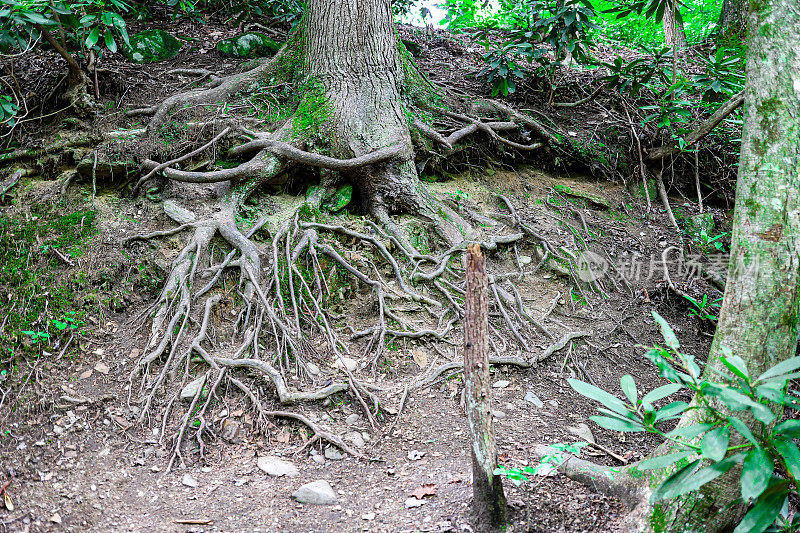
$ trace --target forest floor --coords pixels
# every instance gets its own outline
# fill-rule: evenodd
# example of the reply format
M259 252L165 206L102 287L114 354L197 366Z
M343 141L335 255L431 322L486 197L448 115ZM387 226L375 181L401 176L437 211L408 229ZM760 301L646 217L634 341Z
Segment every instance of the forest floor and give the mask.
M188 446L186 467L165 472L170 452L160 439L160 419L134 425L135 413L128 405L129 375L144 343L149 325L139 318L158 293L163 273L182 246L174 236L153 245L122 246L123 239L137 233L172 228L160 202L171 194L168 186L155 198L124 198L112 187L101 186L91 198L91 182L74 185L65 199L45 202L49 217L96 209L96 231L81 243L72 266L42 251L32 264L56 270L57 279L85 277L86 315L84 330L69 350L53 355L27 345L37 356L20 363L14 381L0 414L0 474L14 480L7 490L14 510L0 509L0 531L470 531L471 477L470 447L459 378L443 379L411 394L395 426L391 415L374 432L348 398L303 405L295 409L362 449L368 460L357 459L319 445L296 453L308 437L303 427L280 420L259 434L242 398L231 392L215 410L214 424L225 438L212 442L202 463ZM663 251L673 246L683 249L685 240L672 228L659 205L648 213L643 200L620 183L579 174L546 173L533 163L473 169L429 185L438 197L461 197L487 213L497 206L492 194L507 194L519 212L554 244L575 245L576 233L595 252L608 258L627 279L602 280L606 295L577 291L568 279L536 266L532 244L517 250L526 275L515 285L528 305L558 338L571 331L589 332L533 368L493 367L493 408L501 464L516 468L538 464L533 452L535 445L594 440L603 448L583 448L588 459L615 466L643 458L658 442L652 438L603 430L588 420L597 407L572 391L565 378L576 377L617 392L621 375L631 374L645 391L663 384L642 352L661 338L650 312L655 310L672 324L685 351L704 358L712 339L706 327L688 315L688 304L668 290L661 264ZM624 509L620 501L599 495L555 472L520 485L504 484L513 514L508 531L613 531ZM125 75L130 87L100 121L114 122L116 109L155 99L180 89L163 82L163 72L174 67L211 68L218 72L234 71L240 64L218 57L210 44L235 30L206 27L197 47L167 64L137 66ZM358 376L381 391L382 401L396 413L405 384L448 359L458 360L462 353L457 343L442 342L437 351L424 342L394 340L378 373L358 369ZM435 81L458 86L459 57L471 53L455 40L443 39L420 63ZM17 190L17 202L2 209L2 217L33 218L42 206L30 207L59 184L34 177ZM339 497L334 506L301 505L290 498L301 484L326 479ZM720 293L676 262L669 265L672 280L692 296L716 298ZM355 286L338 304L337 313L357 328L370 312ZM258 468L258 457L279 456L297 466L296 476L271 477ZM542 337L527 354L509 343L507 352L527 358L542 353L553 341ZM276 211L297 200L285 194L264 199ZM674 207L683 218L695 212L696 205L674 197ZM511 268L512 255L490 258L498 268ZM726 224L726 210L711 207L718 223ZM358 215L345 215L348 226L361 227ZM14 298L12 287L0 287L0 297ZM586 195L603 197L608 204L586 201ZM718 258L703 255L702 262L719 265ZM639 274L624 270L632 260ZM456 63L454 68L441 69L444 60ZM477 90L464 82L463 91Z

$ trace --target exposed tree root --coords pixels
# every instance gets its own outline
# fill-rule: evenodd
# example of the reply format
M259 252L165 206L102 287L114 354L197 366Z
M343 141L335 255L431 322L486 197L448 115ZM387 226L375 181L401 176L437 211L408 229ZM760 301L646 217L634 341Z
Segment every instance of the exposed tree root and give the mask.
M507 196L497 197L507 211L485 215L463 202L440 202L418 180L412 155L420 150L402 130L411 124L419 138L429 139L444 152L430 154L445 158L472 135L482 135L492 144L526 152L560 141L531 117L493 100L482 101L461 112L411 96L402 96L414 119L381 133L367 128L389 128L398 115L380 115L396 103L376 103L377 117L350 116L357 110L332 92L297 83L296 44L292 41L276 56L241 74L220 78L205 70L173 72L208 79L207 87L172 96L157 106L131 111L132 115L152 115L144 134L153 140L179 122L210 128L211 135L194 149L166 157L163 163L146 160L136 190L147 180L161 178L214 190L218 200L198 215L168 200L164 210L178 225L174 228L126 238L126 244L192 232L173 262L163 290L148 312L152 317L149 340L130 378L130 402L141 402L140 421L153 415L157 398L170 397L160 414L163 440L174 409L178 414L177 430L169 437L174 450L169 466L183 462L183 443L194 440L203 459L206 439L215 436L209 413L222 391L232 384L250 399L262 430L273 416L297 419L315 433L303 448L322 439L357 457L362 455L300 414L265 408L263 389L265 382L279 405L291 405L347 394L358 405L375 431L382 408L376 393L358 379L353 364L374 374L392 342L457 344L463 311L464 281L459 259L468 242L478 242L487 254L513 247L517 270L491 276L492 362L526 367L536 362L508 355L509 341L528 353L534 339L555 337L527 306L514 283L525 274L515 247L531 239L542 252L542 263L558 263L575 281L574 254L552 245L521 217ZM320 170L320 192L310 195L304 206L279 224L263 228L266 218L259 221L246 233L237 226L236 215L252 192L263 184L282 185L288 168L299 165ZM226 114L219 104L267 88L288 86L299 89L288 118L271 125L238 122ZM342 181L356 186L372 220L364 232L343 221L315 215L327 195ZM431 251L420 252L392 215L402 212L416 214L442 239ZM242 162L230 168L205 171L183 170L177 166L233 140L228 156ZM346 291L367 304L365 325L332 313L331 305L344 300ZM447 363L413 386L425 386L461 363ZM559 339L542 357L546 357L585 332L576 332ZM218 259L211 245L217 235L232 249ZM252 237L265 228L270 241L258 245ZM310 361L322 363L324 373L311 372ZM311 130L297 129L310 120Z

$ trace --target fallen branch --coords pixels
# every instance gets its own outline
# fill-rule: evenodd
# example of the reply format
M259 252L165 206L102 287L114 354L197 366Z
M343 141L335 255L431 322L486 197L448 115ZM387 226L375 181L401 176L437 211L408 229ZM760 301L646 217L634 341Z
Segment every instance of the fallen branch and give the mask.
M558 351L562 349L572 340L576 338L583 337L591 335L591 332L581 331L566 333L561 339L549 347L541 354L534 358L531 366L535 366L544 361Z
M717 125L735 110L743 104L744 100L744 90L733 96L708 119L685 137L685 142L684 149L700 140L710 133ZM665 145L654 149L647 154L647 161L656 161L681 152L684 150L674 145Z
M591 101L605 88L605 85L601 85L593 92L588 96L584 98L574 102L560 103L553 103L552 106L562 108L573 108Z

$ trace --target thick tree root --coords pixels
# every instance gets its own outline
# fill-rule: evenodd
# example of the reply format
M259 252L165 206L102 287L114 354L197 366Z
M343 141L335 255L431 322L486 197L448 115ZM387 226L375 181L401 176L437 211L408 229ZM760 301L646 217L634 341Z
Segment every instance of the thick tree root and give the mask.
M310 442L325 440L356 456L360 455L301 415L263 407L259 387L266 381L279 405L289 405L348 394L375 430L383 409L374 391L356 378L359 368L374 373L392 343L457 343L465 289L459 260L468 242L478 242L486 253L513 247L518 271L491 277L492 349L493 362L528 366L535 362L508 355L510 342L524 353L541 336L555 341L554 335L528 308L513 283L525 274L516 245L532 239L542 251L542 262L557 261L574 280L573 255L551 245L518 214L508 197L498 196L509 212L481 214L476 206L438 201L417 179L409 134L390 135L363 145L365 139L347 130L350 109L329 110L328 138L298 133L297 126L306 116L291 116L266 131L251 130L250 122L226 116L206 122L211 111L264 83L290 84L284 61L298 51L289 44L276 56L241 74L220 78L207 71L177 71L172 74L199 76L208 80L208 87L173 96L158 105L130 113L153 116L144 132L151 140L178 119L201 130L211 124L211 136L186 152L165 158L166 162L145 161L143 174L134 189L159 176L186 184L209 184L218 192L218 202L201 217L168 201L164 210L178 225L173 229L129 237L126 244L191 232L191 236L174 260L163 290L148 312L152 317L149 341L131 376L131 402L138 384L141 420L151 416L156 400L170 389L161 420L163 440L173 410L181 412L176 430L170 437L174 452L170 464L183 463L182 444L193 437L203 459L206 439L215 436L209 413L221 391L232 385L249 397L263 430L274 415L296 419L315 432ZM490 142L513 150L531 151L558 138L529 117L497 102L487 101L468 113L408 100L416 131L444 149L444 157L472 135L483 134ZM236 226L235 215L249 195L262 184L281 185L293 164L321 170L321 193L310 196L305 207L269 231L269 243L259 246L251 239L267 219L261 220L246 234ZM356 185L373 220L366 232L340 220L318 220L313 215L332 186L346 180ZM421 253L391 215L400 212L414 213L432 226L447 246L438 252ZM229 157L244 160L236 167L208 171L184 170L176 167L233 139L244 141L228 150ZM334 304L345 301L347 291L366 304L366 319L357 324L330 311ZM319 376L310 361L328 362L342 374L341 380ZM218 260L211 244L218 235L232 249ZM545 357L586 333L578 331L555 343ZM451 128L441 131L428 121L431 114L440 116ZM295 104L301 107L319 95L308 88ZM186 411L179 398L191 401ZM204 117L183 117L203 111ZM450 362L441 372L455 369ZM181 380L180 391L171 385Z

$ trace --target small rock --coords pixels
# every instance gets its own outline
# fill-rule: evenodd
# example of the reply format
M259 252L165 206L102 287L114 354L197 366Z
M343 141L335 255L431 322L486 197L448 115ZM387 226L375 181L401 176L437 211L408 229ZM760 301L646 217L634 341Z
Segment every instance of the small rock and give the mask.
M341 357L343 358L338 359L333 363L333 367L339 369L346 369L351 372L355 371L358 367L358 362L353 359L345 357Z
M55 513L51 516L50 521L56 524L62 524L62 519L59 514L60 513Z
M405 508L409 509L410 508L414 508L421 507L425 502L424 500L420 500L414 497L409 497L405 502Z
M182 479L182 484L188 487L195 488L199 486L198 482L192 476L188 474L184 474L183 478Z
M106 364L102 362L99 362L95 365L94 370L102 374L107 375L108 375L110 369L109 368Z
M316 376L320 374L320 369L316 364L309 362L307 364L306 362L306 367L309 373L312 375Z
M221 435L222 439L230 443L235 443L238 439L238 435L241 427L239 422L230 418L225 420L222 425L222 431Z
M361 516L362 519L366 521L370 521L375 519L376 515L376 513L372 512L368 513L366 513Z
M156 473L160 472L161 470L161 468L157 466L152 466L150 469L151 472Z
M352 444L355 448L359 449L363 449L365 445L364 439L360 433L356 432L352 432L344 436L344 440Z
M201 376L186 385L181 391L180 396L182 400L192 400L197 394L200 389L204 386L205 382L205 377Z
M325 449L324 455L325 459L334 460L340 460L344 459L344 454L337 448L333 446L330 446Z
M527 265L531 263L532 261L532 257L523 255L518 257L521 265Z
M196 217L195 213L181 206L172 200L165 200L162 207L165 213L174 221L179 224L187 224L195 221Z
M566 428L568 432L578 437L584 441L591 443L595 443L595 437L586 423L581 423L575 426L569 426Z
M346 424L349 426L354 426L358 424L361 418L358 414L355 413L350 415L346 418Z
M543 408L544 404L541 400L536 394L529 390L524 397L524 400L534 405L538 408Z
M492 386L494 388L505 388L509 386L510 385L510 381L506 380L500 380L495 382Z
M275 477L295 477L299 475L299 471L296 466L289 462L273 456L258 457L257 464L258 468L270 476Z
M338 503L338 498L328 481L322 480L318 480L306 484L297 489L292 495L292 498L301 503L316 505L334 505Z
M317 463L319 464L323 464L325 461L325 460L324 456L318 454L316 455L312 455L312 460Z
M426 452L421 452L417 450L409 450L408 454L407 455L408 459L412 461L416 461L421 459L425 456Z
M505 418L506 416L505 412L496 410L494 410L493 409L492 414L495 418Z

